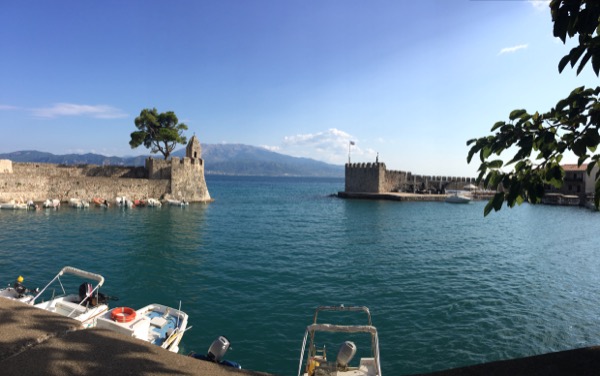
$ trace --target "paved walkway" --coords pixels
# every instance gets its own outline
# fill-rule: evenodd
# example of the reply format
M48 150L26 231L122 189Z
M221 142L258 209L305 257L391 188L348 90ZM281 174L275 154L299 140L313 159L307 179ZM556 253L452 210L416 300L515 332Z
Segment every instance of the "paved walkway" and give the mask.
M186 375L235 376L244 375L271 376L266 373L237 370L166 351L156 346L103 329L93 329L79 330L77 321L32 307L16 301L0 298L0 375L48 375L52 376L75 375L97 375L102 376L125 375L147 376L160 375ZM417 376L576 376L600 375L600 346L579 349L518 359L495 362L432 373ZM403 356L390 349L381 349L388 356ZM396 376L397 374L389 372L384 376Z

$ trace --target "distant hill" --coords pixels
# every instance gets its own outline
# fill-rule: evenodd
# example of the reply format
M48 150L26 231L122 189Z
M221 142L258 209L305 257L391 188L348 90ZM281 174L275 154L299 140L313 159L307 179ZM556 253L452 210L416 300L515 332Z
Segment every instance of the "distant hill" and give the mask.
M333 165L307 158L297 158L269 151L263 148L238 144L203 144L202 149L202 157L205 162L205 174L260 176L292 176L315 177L344 177L344 167L339 165ZM15 162L34 162L73 165L78 164L113 165L142 166L147 156L127 157L109 157L97 154L73 154L57 155L50 153L35 151L19 151L8 153L0 154L0 159L9 159ZM185 157L185 147L171 154L177 157ZM155 155L156 159L161 155Z

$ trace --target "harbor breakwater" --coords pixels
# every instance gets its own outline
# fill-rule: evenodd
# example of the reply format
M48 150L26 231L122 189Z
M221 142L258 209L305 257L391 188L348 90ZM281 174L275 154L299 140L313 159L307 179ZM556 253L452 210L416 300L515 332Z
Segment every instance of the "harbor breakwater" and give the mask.
M148 158L144 167L83 165L72 166L40 163L14 163L9 160L0 160L0 203L12 200L25 201L43 201L47 199L56 199L67 201L72 198L90 199L94 197L111 198L125 196L132 199L159 198L167 198L184 199L191 202L206 202L211 200L204 176L204 162L201 157L200 141L194 135L186 147L186 157L167 160Z
M345 166L345 192L381 193L394 192L427 193L442 193L447 189L463 189L465 185L476 185L476 178L469 177L437 176L417 175L410 172L402 171L387 170L385 163L377 162L373 163L347 163Z

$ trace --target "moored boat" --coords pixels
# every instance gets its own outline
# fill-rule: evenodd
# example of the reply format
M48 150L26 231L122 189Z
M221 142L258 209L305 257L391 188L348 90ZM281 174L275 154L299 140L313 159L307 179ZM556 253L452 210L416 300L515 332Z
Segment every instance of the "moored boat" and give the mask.
M298 376L336 375L341 376L381 376L378 334L376 329L372 324L370 313L368 307L357 307L351 306L347 307L341 306L322 306L317 308L314 315L313 323L307 327L304 336L298 371ZM335 360L330 360L327 356L325 344L322 339L327 337L322 333L341 333L346 336L370 336L370 341L363 338L361 343L370 344L370 353L366 350L362 350L361 353L369 356L361 356L358 364L351 364L357 351L357 347L354 342L346 340L340 346ZM350 313L348 312L364 313L367 317L367 323L359 325L335 324L318 322L318 315L322 312ZM319 332L319 343L323 344L323 348L317 348L315 337ZM305 352L307 357L303 371L303 366Z
M69 201L69 206L74 208L81 209L89 208L89 202L85 200L77 198L70 198Z
M151 304L137 310L127 307L117 307L107 312L97 319L97 327L111 330L119 333L146 341L161 347L169 351L177 353L179 350L179 344L185 331L187 330L188 315L179 309L172 308L161 304Z
M96 319L101 315L108 311L107 299L104 295L99 293L99 288L104 284L104 278L100 275L72 267L66 266L41 290L36 294L29 304L33 305L38 308L42 309L75 319L81 322L83 327L88 328L96 325ZM80 281L82 278L85 282L79 285L79 292L67 294L64 287L68 281L71 287L79 283L73 283L76 278ZM48 300L39 302L47 296L43 295L46 291L51 292L50 287L56 288L60 287L62 294L56 295L54 288ZM95 284L88 283L91 279Z
M103 208L109 208L110 205L107 200L99 197L94 197L92 200L92 201L96 207Z
M18 202L14 200L10 201L5 203L0 203L0 209L21 210L27 210L29 207L28 203Z
M117 206L125 208L132 208L135 206L134 205L133 201L124 196L118 196L120 197L116 197L115 203L116 201Z
M33 293L38 293L40 289L30 290L23 285L24 278L22 276L18 276L13 286L9 286L3 289L0 289L0 297L20 301L24 303L29 303L34 297Z
M45 208L58 209L60 206L60 200L56 199L48 199L43 202L42 207Z
M146 201L146 205L149 207L161 207L162 205L162 204L158 199L152 198L148 198Z
M450 203L466 204L471 202L472 198L471 197L466 195L467 194L459 194L458 191L457 191L452 194L448 195L445 200L445 202Z
M167 199L166 198L166 203L171 206L178 206L182 207L190 205L189 204L189 202L185 200Z

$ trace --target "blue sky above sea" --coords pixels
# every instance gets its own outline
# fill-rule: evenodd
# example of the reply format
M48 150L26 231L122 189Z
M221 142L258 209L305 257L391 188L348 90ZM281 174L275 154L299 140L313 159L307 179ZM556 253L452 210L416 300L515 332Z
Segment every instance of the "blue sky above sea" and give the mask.
M382 1L335 0L325 1L228 0L224 1L181 0L177 1L34 2L5 2L1 3L0 44L3 48L0 72L0 153L32 149L60 154L92 152L118 156L147 154L146 148L130 149L129 134L135 130L133 120L143 108L156 107L160 112L172 110L189 126L188 137L195 133L203 143L239 143L263 147L285 154L339 164L347 162L349 142L354 141L350 157L357 162L375 161L376 154L389 168L436 175L475 175L479 164L466 162L468 139L487 135L494 122L506 119L513 108L546 111L577 86L597 86L598 80L588 68L578 76L568 68L559 75L557 63L570 49L553 36L548 1L404 0Z

